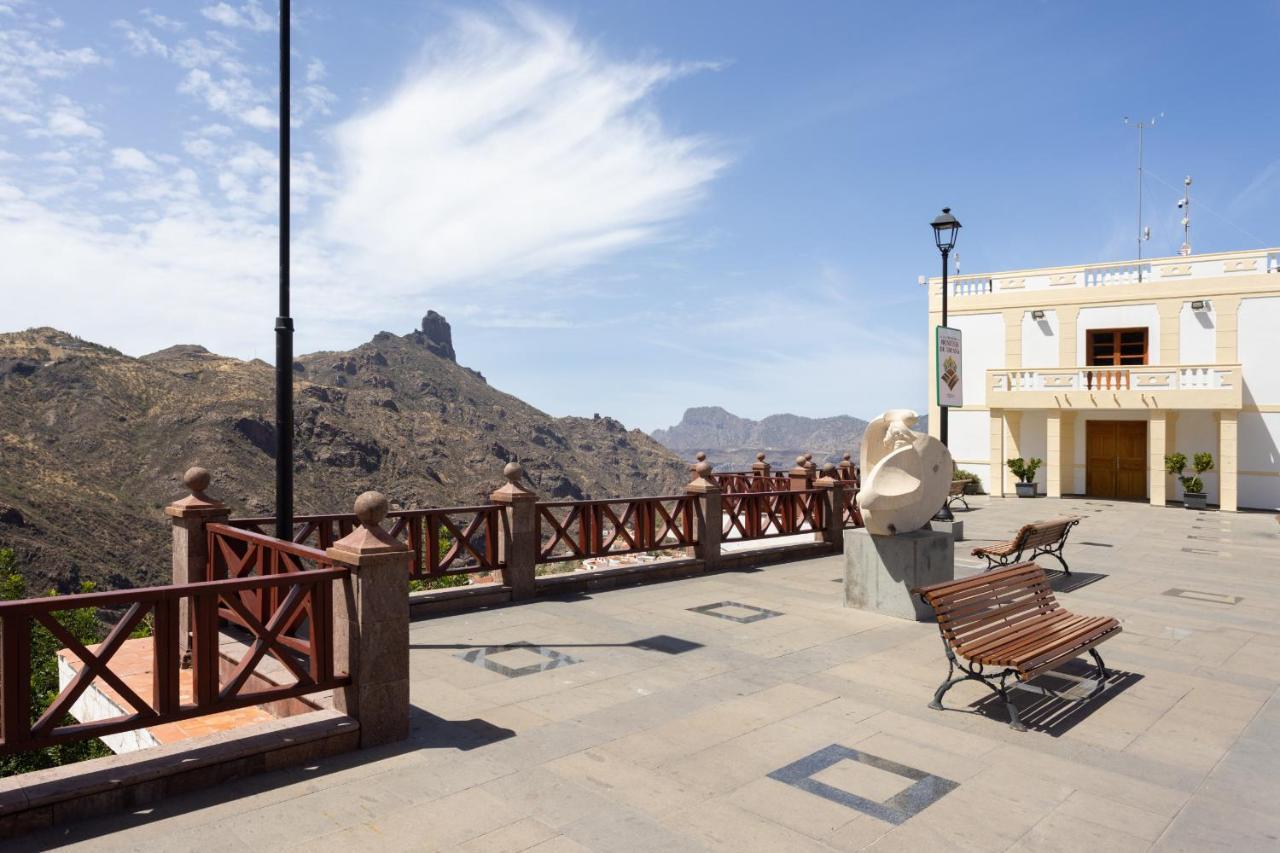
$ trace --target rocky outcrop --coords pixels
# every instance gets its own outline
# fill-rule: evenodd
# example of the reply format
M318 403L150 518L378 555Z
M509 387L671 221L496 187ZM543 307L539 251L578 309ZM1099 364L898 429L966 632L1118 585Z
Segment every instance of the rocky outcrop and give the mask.
M856 459L867 421L847 415L816 419L789 414L772 415L758 421L737 416L720 407L695 407L687 410L679 423L668 429L655 430L650 437L691 460L697 452L705 452L712 463L722 467L749 467L759 452L765 452L775 467L790 465L797 454L812 453L821 461L838 461L844 453L851 453Z

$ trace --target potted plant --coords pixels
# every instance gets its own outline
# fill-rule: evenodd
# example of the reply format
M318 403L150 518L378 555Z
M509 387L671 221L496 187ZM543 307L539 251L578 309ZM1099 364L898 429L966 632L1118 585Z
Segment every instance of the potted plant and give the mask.
M1043 464L1043 460L1036 458L1025 460L1020 457L1007 460L1006 465L1019 481L1015 485L1018 497L1035 497L1037 488L1035 481L1035 475L1038 469Z
M1204 483L1199 475L1214 469L1213 456L1207 452L1194 453L1192 464L1195 474L1188 476L1184 474L1188 463L1186 455L1182 453L1175 453L1164 456L1166 471L1177 478L1184 490L1183 503L1185 508L1201 510L1206 507L1207 495L1204 491Z

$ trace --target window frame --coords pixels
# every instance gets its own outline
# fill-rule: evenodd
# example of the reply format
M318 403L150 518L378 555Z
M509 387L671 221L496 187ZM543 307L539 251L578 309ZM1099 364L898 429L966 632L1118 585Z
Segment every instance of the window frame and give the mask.
M1113 368L1143 366L1149 364L1150 352L1150 329L1146 327L1122 327L1120 328L1103 328L1086 330L1085 343L1085 366ZM1122 336L1126 333L1139 332L1143 333L1141 362L1122 362ZM1112 352L1108 361L1097 361L1095 355L1095 348L1099 338L1109 335Z

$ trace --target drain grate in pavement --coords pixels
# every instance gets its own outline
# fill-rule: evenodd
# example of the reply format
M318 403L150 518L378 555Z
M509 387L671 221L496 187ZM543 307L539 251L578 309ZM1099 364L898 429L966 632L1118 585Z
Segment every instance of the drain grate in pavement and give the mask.
M1173 588L1163 591L1163 595L1196 601L1228 605L1235 605L1243 601L1242 597L1220 593Z
M1221 556L1220 552L1217 550L1201 548L1183 547L1181 550L1185 553L1189 553L1208 556Z
M768 777L895 825L900 825L959 786L956 782L870 754L836 744L833 744L770 773Z
M1085 546L1097 547L1110 548L1115 547L1111 544L1107 543L1096 542L1090 541L1083 541L1078 544Z
M686 609L691 611L744 624L751 623L783 615L783 613L753 606L730 601L723 601ZM717 612L724 609L735 609L748 611L750 615L736 615L732 613Z
M469 663L472 663L509 678L521 677L582 662L580 660L553 649L521 642L511 644L471 649L456 656ZM505 657L506 661L495 658Z

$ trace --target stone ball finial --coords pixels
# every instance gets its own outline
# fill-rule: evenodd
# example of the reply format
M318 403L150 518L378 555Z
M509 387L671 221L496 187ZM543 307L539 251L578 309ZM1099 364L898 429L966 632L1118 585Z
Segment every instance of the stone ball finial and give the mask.
M524 468L518 463L513 461L508 463L504 466L503 473L504 477L513 485L519 485L520 481L524 475Z
M381 524L389 510L389 502L385 495L377 491L366 491L356 498L354 506L355 513L361 524L367 527L375 527Z
M705 479L711 475L713 466L704 460L699 461L695 466L694 469L698 477Z
M806 461L806 457L802 455L796 457L796 465L800 467L804 467Z
M823 465L821 469L824 476L833 476L836 472L836 464L828 462Z
M706 460L706 452L699 451L695 456L696 462L702 462Z
M843 460L847 462L847 461L851 461L851 453L847 452L843 454Z
M758 462L764 462L766 455L764 452L759 452L756 457Z
M804 456L805 461L807 462L811 461L813 457L813 453L806 453Z
M183 476L183 482L193 495L198 496L202 496L209 486L211 482L211 474L207 469L198 466L194 466L187 469Z

